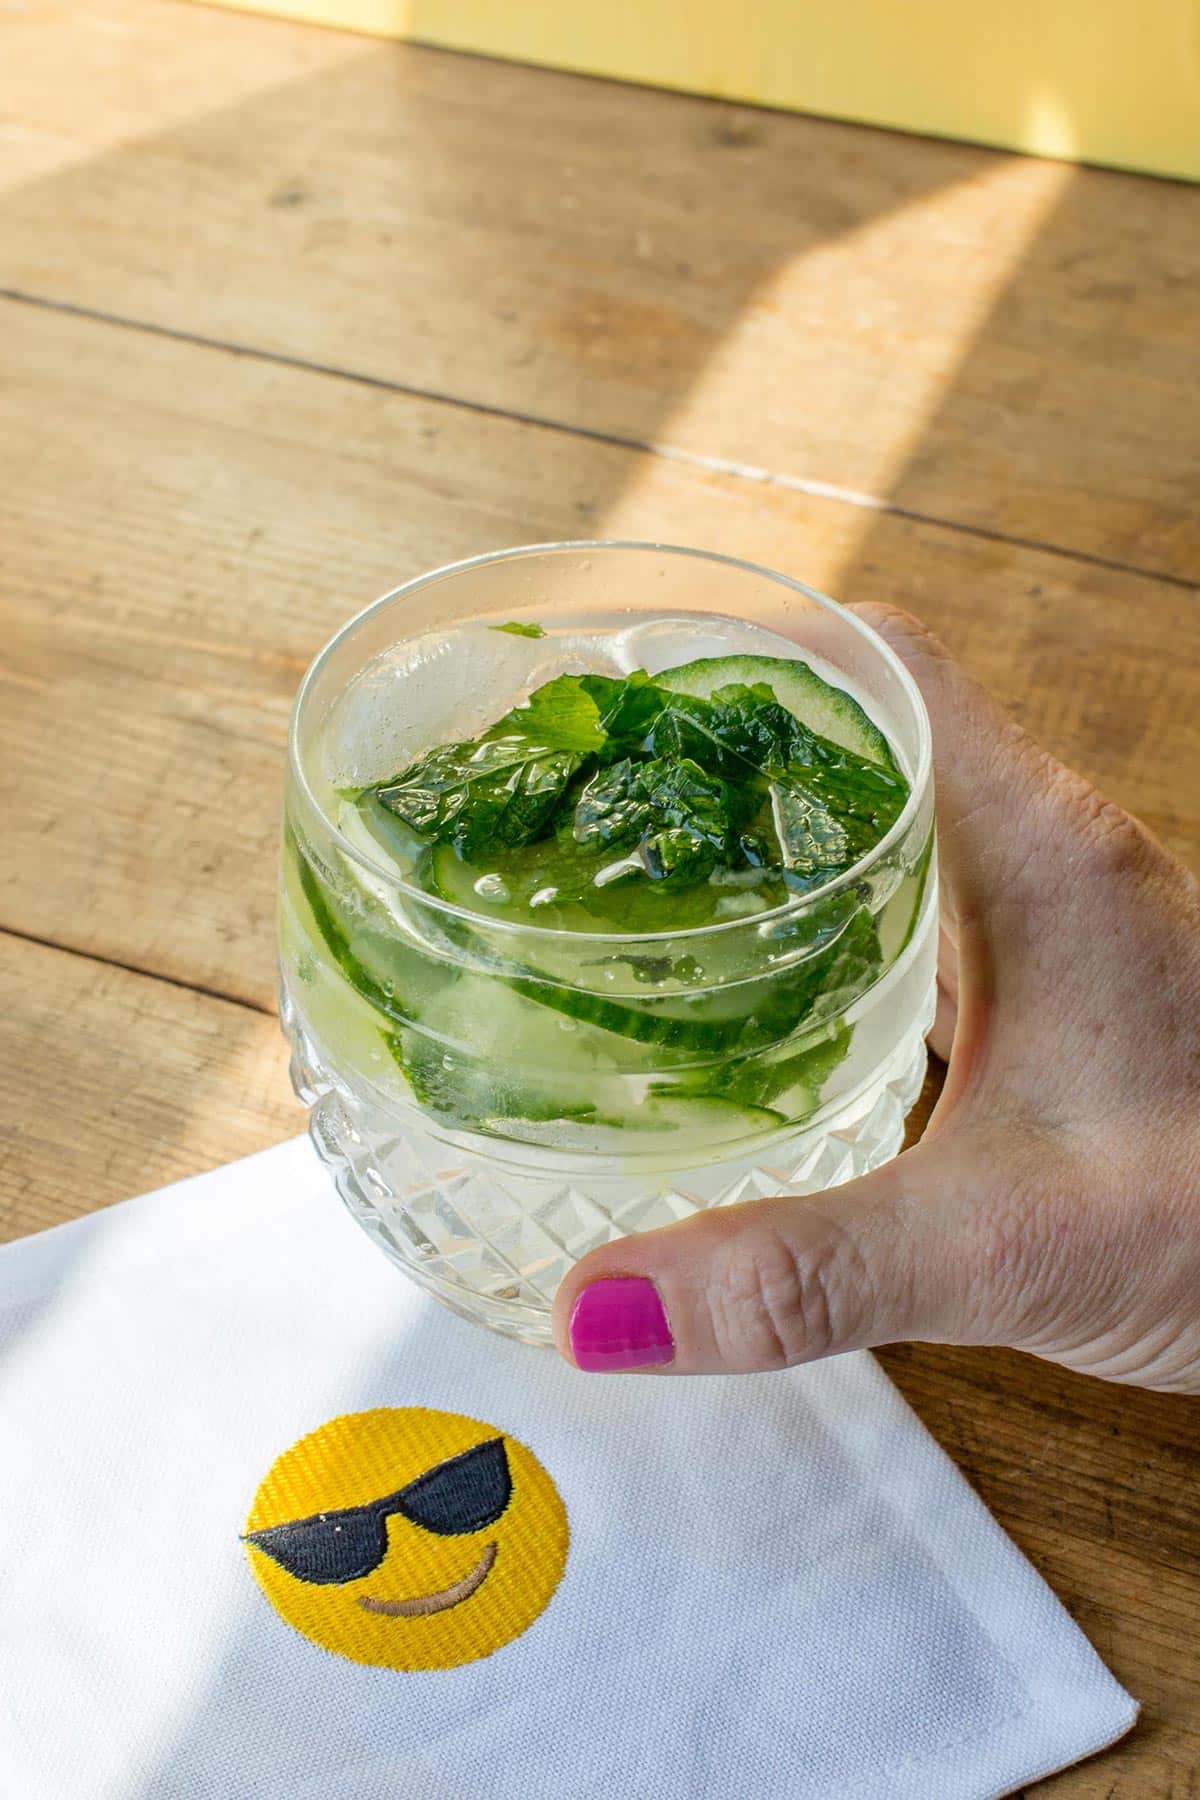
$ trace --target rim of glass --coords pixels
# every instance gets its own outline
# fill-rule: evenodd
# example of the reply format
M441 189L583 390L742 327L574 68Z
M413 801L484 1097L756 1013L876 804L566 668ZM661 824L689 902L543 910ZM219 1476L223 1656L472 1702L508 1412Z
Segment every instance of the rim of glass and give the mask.
M567 540L514 546L445 564L393 588L351 617L320 650L307 669L293 702L288 735L288 758L291 775L305 799L342 854L356 864L387 880L396 890L439 913L504 933L578 942L631 944L702 938L736 930L753 931L784 918L804 913L862 878L904 836L919 809L930 774L932 759L931 729L923 698L909 671L884 638L844 606L806 584L762 565L722 553L655 540ZM604 552L612 550L638 551L693 558L732 567L805 595L870 643L898 679L913 706L918 728L918 752L909 797L892 827L862 858L825 884L760 913L693 927L638 933L576 931L565 927L496 918L435 896L362 853L331 819L311 786L299 746L300 726L309 698L329 659L377 613L394 603L442 581L486 565L551 554Z

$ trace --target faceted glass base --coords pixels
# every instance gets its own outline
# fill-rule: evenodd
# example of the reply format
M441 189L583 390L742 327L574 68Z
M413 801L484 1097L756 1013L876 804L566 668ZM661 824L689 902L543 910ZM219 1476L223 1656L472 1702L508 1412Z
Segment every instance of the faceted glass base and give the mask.
M750 1199L819 1192L862 1175L895 1156L903 1140L905 1117L919 1094L926 1069L925 1033L932 1022L933 994L907 1034L867 1084L809 1127L760 1141L751 1155L687 1166L649 1167L639 1161L557 1156L532 1148L442 1131L411 1108L385 1104L382 1096L349 1089L326 1066L284 993L282 1020L292 1046L291 1075L297 1094L310 1106L310 1135L351 1213L387 1255L453 1311L512 1337L540 1344L550 1342L550 1306L559 1282L572 1264L600 1243L676 1221L700 1210Z

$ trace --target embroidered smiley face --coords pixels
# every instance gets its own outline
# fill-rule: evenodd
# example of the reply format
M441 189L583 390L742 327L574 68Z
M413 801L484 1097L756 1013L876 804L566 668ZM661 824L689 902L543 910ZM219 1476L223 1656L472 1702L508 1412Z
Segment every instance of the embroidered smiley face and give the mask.
M409 1671L453 1667L489 1655L524 1631L544 1610L561 1579L569 1543L565 1508L546 1470L523 1444L495 1428L458 1414L416 1407L379 1409L336 1417L290 1447L273 1464L255 1495L244 1537L254 1576L280 1617L314 1643L359 1663Z

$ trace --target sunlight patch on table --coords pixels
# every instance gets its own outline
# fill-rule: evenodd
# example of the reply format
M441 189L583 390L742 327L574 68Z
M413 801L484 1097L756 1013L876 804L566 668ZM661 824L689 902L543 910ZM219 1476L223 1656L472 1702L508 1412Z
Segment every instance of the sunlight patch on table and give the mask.
M942 189L794 256L756 291L665 423L653 448L668 457L850 507L854 524L840 535L839 557L828 578L853 565L857 550L920 448L925 429L960 376L974 344L1075 175L1069 165L1014 158L988 165L978 178ZM658 481L653 459L649 457L603 517L601 535L620 535L646 514L645 489ZM770 425L763 440L794 446L786 466L753 457L755 408ZM749 454L721 459L705 454L705 443L744 444ZM777 379L780 366L790 370L785 386ZM913 256L919 242L928 254Z

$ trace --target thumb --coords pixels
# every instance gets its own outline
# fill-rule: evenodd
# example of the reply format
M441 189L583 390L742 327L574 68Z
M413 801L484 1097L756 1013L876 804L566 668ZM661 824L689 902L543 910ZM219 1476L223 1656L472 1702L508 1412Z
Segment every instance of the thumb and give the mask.
M777 1369L841 1352L911 1338L933 1341L977 1342L992 1322L980 1304L980 1272L989 1266L983 1210L970 1204L971 1159L948 1132L860 1180L818 1195L759 1201L705 1212L667 1227L607 1244L587 1255L563 1281L554 1304L555 1337L560 1351L583 1370L616 1371L659 1366L668 1373L739 1373Z
M1089 787L1043 751L919 620L891 606L864 602L850 609L885 639L908 668L920 690L930 719L937 800L939 866L956 914L972 921L988 921L998 897L1020 898L1028 882L1030 836L1041 828L1056 834L1060 819L1045 820L1047 794Z
M1054 800L1088 785L1052 761L920 621L890 606L868 603L851 609L887 641L908 668L922 694L931 724L937 808L941 924L938 1012L930 1042L949 1061L948 1073L926 1137L940 1141L946 1121L968 1090L986 1040L996 1021L1000 969L1013 989L1012 969L1032 964L1025 933L1046 892L1046 852L1060 858L1063 820Z

